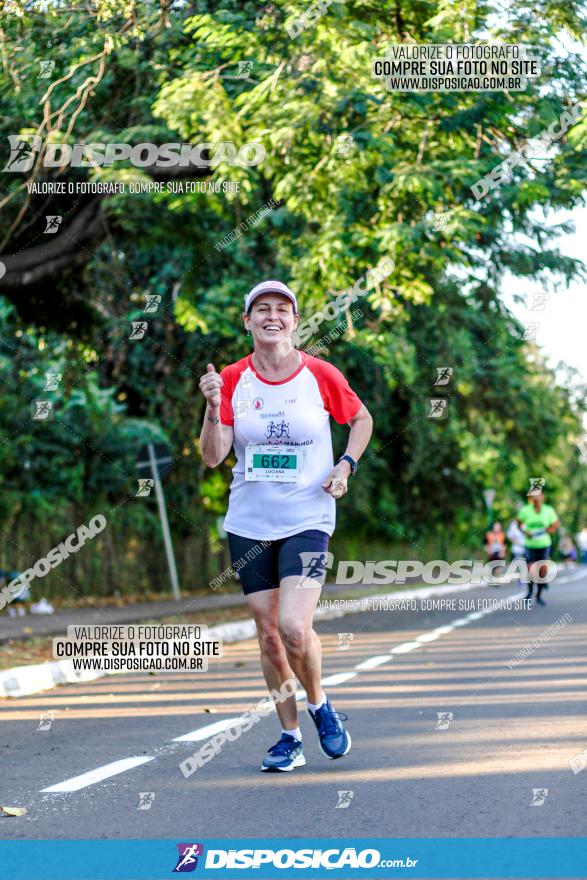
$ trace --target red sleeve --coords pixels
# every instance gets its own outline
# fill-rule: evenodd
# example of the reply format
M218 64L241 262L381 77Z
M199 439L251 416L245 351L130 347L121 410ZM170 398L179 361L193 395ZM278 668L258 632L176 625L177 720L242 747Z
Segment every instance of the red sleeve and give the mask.
M241 375L244 370L243 362L239 361L224 368L220 373L223 382L221 390L220 420L222 425L234 426L234 416L232 402L235 390Z
M362 405L362 401L351 388L343 374L333 365L318 358L307 355L306 365L317 380L325 408L338 424L344 424L357 415Z

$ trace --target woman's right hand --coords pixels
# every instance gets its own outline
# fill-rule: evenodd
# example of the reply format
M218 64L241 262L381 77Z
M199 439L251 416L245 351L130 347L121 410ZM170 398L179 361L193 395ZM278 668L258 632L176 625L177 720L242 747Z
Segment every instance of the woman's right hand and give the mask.
M209 406L213 408L219 408L221 403L221 389L223 382L221 377L216 371L213 365L210 362L207 366L207 372L201 378L199 384L200 389L206 399Z

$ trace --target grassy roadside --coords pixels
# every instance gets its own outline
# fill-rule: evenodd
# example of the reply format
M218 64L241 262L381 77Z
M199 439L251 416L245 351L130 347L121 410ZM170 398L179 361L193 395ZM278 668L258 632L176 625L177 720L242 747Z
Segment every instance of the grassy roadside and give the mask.
M18 666L37 664L53 660L52 649L53 636L32 637L23 639L12 639L0 644L0 672ZM140 621L146 625L153 625L158 623L177 624L191 623L211 626L213 625L245 619L251 616L247 606L231 606L231 607L191 613L166 616L166 617ZM338 591L331 593L323 592L321 599L359 599L367 596L382 595L408 589L415 589L425 585L420 583L406 585L387 585L378 589L375 585L370 588L366 586L359 588ZM26 616L23 620L23 631L26 631ZM129 604L125 602L121 605Z
M138 593L117 593L107 596L80 596L70 595L66 597L60 596L54 597L48 594L46 596L57 612L91 608L112 607L125 608L132 605L153 602L159 602L174 599L172 592L164 592L152 590ZM188 591L182 588L182 600L198 599L204 597L209 597L211 593L209 588ZM240 593L240 586L233 581L223 585L222 593Z
M43 636L24 639L12 639L0 645L0 672L18 666L30 665L54 660L52 649L53 636ZM184 624L188 623L213 625L249 618L250 614L246 606L240 607L234 607L218 609L190 614L185 614L141 621L143 625L152 625L164 623Z

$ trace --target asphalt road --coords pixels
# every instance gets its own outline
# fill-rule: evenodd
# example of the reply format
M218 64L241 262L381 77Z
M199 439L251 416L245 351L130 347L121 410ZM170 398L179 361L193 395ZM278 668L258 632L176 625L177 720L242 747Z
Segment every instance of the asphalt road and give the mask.
M547 605L527 610L483 608L482 601L521 595L518 589L488 587L450 596L468 603L466 610L369 611L318 624L324 648L325 688L337 708L347 714L354 747L346 758L331 762L319 752L314 728L304 709L300 714L307 765L288 774L263 774L258 770L265 750L280 737L276 716L269 715L186 780L178 764L205 741L174 741L216 723L253 708L264 693L255 641L226 646L224 656L205 673L109 676L83 685L63 686L43 694L0 702L0 804L27 807L28 816L0 819L0 836L7 839L84 838L169 838L190 840L217 837L425 837L582 836L586 835L587 770L574 774L568 760L587 749L587 571L565 573L546 593ZM128 758L145 760L106 778L85 777L83 787L67 792L41 791ZM513 668L507 661L535 641L532 654ZM354 634L348 650L337 650L341 631ZM49 730L38 730L40 714L55 714ZM565 614L571 615L551 637L544 632ZM349 807L338 807L339 791L352 792ZM141 793L149 793L150 809L138 809Z

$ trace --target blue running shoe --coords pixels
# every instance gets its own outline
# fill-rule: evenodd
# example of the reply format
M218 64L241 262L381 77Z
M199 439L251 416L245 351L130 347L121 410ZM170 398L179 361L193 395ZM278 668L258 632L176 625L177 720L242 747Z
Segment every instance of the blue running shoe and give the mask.
M303 749L302 742L298 740L289 734L283 733L280 740L272 747L269 750L261 766L261 770L265 772L274 772L278 771L289 772L295 768L306 764L302 749Z
M347 754L351 747L351 737L342 725L341 720L347 720L347 716L335 712L328 698L324 705L314 712L308 708L308 713L314 722L318 731L320 748L324 755L333 759L339 758Z

